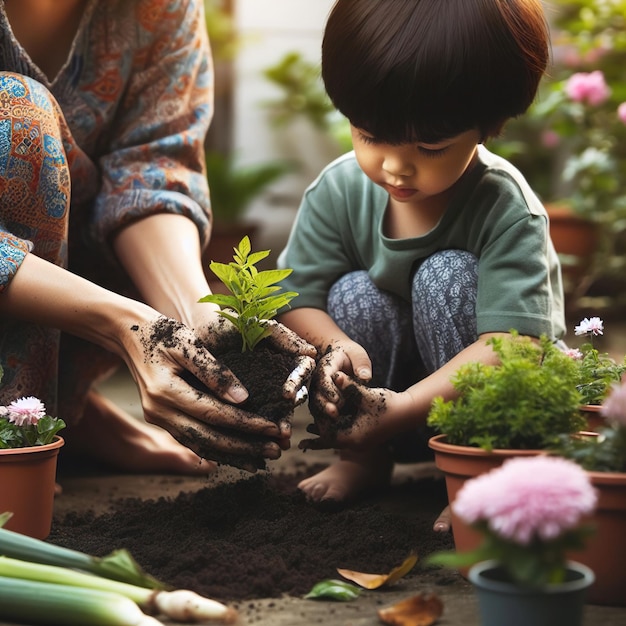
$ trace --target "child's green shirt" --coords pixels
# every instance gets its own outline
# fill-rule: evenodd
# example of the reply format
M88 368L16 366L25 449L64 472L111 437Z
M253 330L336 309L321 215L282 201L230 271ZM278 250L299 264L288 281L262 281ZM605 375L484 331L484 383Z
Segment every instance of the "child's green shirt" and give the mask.
M561 338L565 331L562 284L559 261L549 236L548 218L545 209L520 172L508 162L479 145L477 165L463 179L439 223L426 235L404 239L390 239L383 234L383 219L388 200L387 192L367 178L357 164L354 153L344 155L326 167L306 191L286 247L280 255L279 266L293 268L293 274L283 282L284 289L297 291L300 295L292 301L292 308L311 307L325 310L329 289L339 277L353 270L366 270L375 284L410 301L411 276L421 261L439 250L454 249L470 251L479 259L478 291L476 306L477 333L517 331L521 334L535 336L545 334L554 339Z

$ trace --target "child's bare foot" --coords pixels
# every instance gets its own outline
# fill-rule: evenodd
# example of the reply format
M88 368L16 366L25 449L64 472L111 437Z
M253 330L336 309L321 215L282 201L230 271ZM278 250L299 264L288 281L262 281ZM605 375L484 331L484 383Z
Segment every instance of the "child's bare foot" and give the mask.
M298 488L304 493L309 501L318 503L329 502L343 503L355 499L370 489L380 487L389 483L392 469L392 464L388 456L377 452L369 455L345 457L316 474L303 480L298 484Z
M211 461L200 459L194 452L177 442L167 431L134 418L98 392L92 391L88 397L84 415L78 424L70 426L62 432L69 451L77 456L94 460L118 471L134 473L170 473L190 475L205 475L215 470L216 464Z
M435 521L432 529L436 532L441 532L441 533L450 531L451 527L451 512L449 504L443 510Z

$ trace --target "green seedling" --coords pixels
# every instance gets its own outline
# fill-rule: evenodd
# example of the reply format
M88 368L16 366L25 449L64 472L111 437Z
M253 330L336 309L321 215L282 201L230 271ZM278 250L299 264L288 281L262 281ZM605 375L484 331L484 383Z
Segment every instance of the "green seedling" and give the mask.
M280 293L281 287L277 284L292 273L292 269L276 269L260 271L255 266L269 255L270 250L252 252L249 237L245 236L234 250L233 261L227 264L212 261L209 267L230 293L226 294L210 294L200 299L200 302L216 303L220 308L219 314L233 323L242 337L242 351L253 350L258 343L271 332L267 322L275 317L280 309L289 305L290 301L299 294L293 291Z

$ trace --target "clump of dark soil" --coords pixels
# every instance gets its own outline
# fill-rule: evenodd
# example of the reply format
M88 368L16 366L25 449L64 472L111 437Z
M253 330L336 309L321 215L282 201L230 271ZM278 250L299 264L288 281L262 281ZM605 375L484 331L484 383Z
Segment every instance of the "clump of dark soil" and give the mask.
M236 406L247 412L265 417L277 424L290 419L294 410L294 401L283 397L283 387L288 377L297 365L297 359L291 354L275 350L268 341L262 340L253 350L242 351L240 335L224 333L213 345L207 347L223 366L231 370L247 390L249 395L247 401ZM222 464L240 468L254 468L263 470L267 468L265 459L260 456L231 455L224 452L219 453L213 448L207 451L206 458ZM208 391L204 384L187 371L183 376L185 380L200 391ZM240 440L245 440L247 436L240 431L233 432ZM251 441L259 441L251 436L247 437ZM228 434L227 428L218 429Z
M296 366L296 361L292 355L274 351L262 343L252 351L243 352L237 349L216 353L215 356L237 376L249 393L249 398L240 407L252 413L264 416L277 423L287 415L293 412L293 400L284 399L282 389L289 375Z
M379 499L366 501L338 511L325 511L308 504L296 486L301 475L261 475L191 493L182 493L175 499L142 500L130 499L119 501L116 512L102 515L70 513L62 519L55 519L48 541L101 557L119 548L126 548L148 573L175 587L186 588L226 602L287 595L302 596L319 580L338 577L336 567L374 573L388 573L415 550L421 559L436 550L453 548L452 537L432 532L432 522L447 502L443 481L424 480L392 488L409 490L400 497L410 507L399 510ZM445 574L418 565L409 576L426 576L431 584L447 584Z

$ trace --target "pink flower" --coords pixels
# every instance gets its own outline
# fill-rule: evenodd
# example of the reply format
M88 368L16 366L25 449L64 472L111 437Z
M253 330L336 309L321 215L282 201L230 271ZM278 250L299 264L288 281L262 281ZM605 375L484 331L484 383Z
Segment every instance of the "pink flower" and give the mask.
M603 72L599 70L588 73L581 72L573 74L568 80L565 86L565 90L569 98L576 102L586 103L593 106L598 106L607 100L611 93L610 87L606 84Z
M576 348L572 348L574 349L569 349L565 350L565 354L571 358L575 360L581 360L583 357L583 353L578 349Z
M623 380L621 385L614 385L610 393L601 406L601 414L608 419L613 420L626 428L626 381Z
M590 334L594 336L601 335L603 334L603 321L598 317L593 317L589 318L585 318L581 321L579 325L575 327L574 331L576 336Z
M567 530L575 528L583 516L594 510L597 497L587 474L578 464L563 458L541 455L534 457L519 457L508 460L502 466L468 481L459 492L452 506L455 513L469 525L485 520L490 531L504 539L527 546L534 539L549 541L556 539Z
M618 107L617 111L618 117L622 123L626 124L626 102L622 102Z
M37 424L40 419L44 417L46 413L44 405L37 397L24 397L14 401L8 406L8 420L18 426L31 425Z
M561 138L559 134L552 130L545 130L541 135L541 142L544 147L549 148L553 148L557 147L560 143Z

